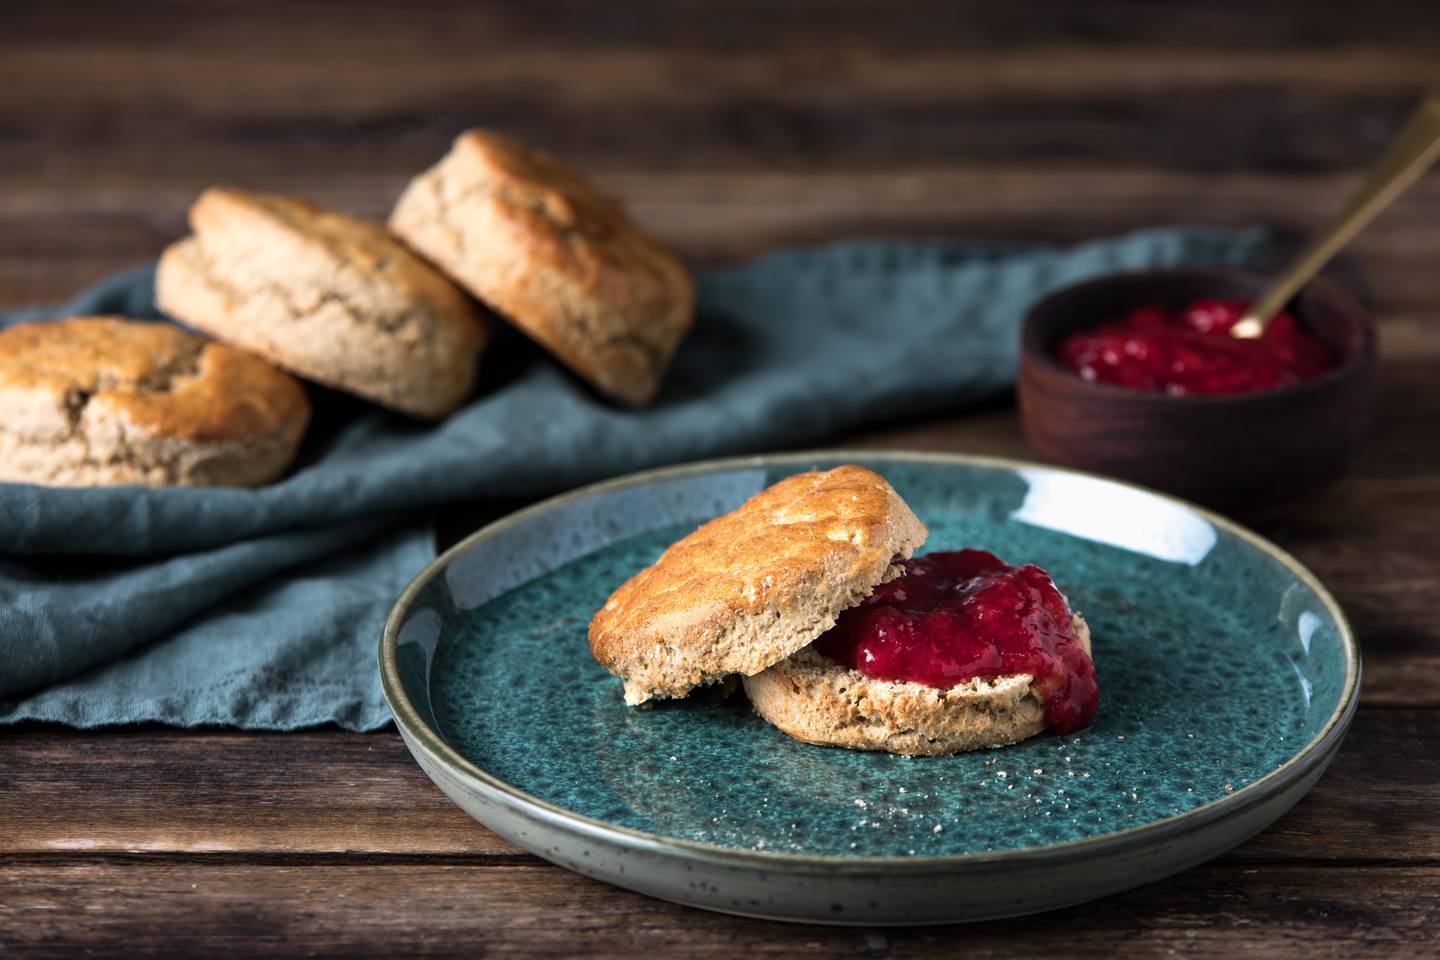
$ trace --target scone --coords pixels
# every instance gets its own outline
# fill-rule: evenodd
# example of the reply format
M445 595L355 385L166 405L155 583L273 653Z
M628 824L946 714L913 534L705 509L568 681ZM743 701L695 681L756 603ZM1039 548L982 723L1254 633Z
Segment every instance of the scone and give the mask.
M1066 735L1090 725L1099 702L1088 627L1041 568L1030 564L1013 567L984 550L959 550L912 556L928 532L895 491L877 473L853 465L790 476L682 539L615 591L589 625L591 655L623 680L626 703L687 695L694 687L739 676L757 713L790 736L811 743L916 755L938 755L1015 743L1049 728Z
M409 244L607 396L629 405L644 405L653 398L674 351L692 324L695 290L689 272L675 257L632 225L620 206L599 194L588 182L553 158L492 133L474 130L462 134L445 157L407 185L390 218L390 227Z
M308 378L419 418L437 419L455 410L470 394L489 331L478 307L442 275L420 259L380 225L325 210L303 200L218 187L206 190L189 211L194 235L170 246L160 260L156 283L157 303L169 315Z
M977 678L946 688L914 682L876 679L841 664L808 647L755 676L744 678L744 688L757 713L786 733L805 742L867 750L882 750L905 755L946 755L963 751L1005 746L1039 734L1048 727L1044 699L1030 674L1010 674L987 679ZM1090 630L1078 613L1071 622L1081 648L1090 654Z
M294 455L311 413L301 384L259 358L168 325L102 317L78 317L51 323L18 324L0 332L0 481L72 486L135 484L258 485L280 476Z
M668 548L653 565L628 579L593 617L588 633L593 657L624 680L625 701L634 705L653 698L683 697L694 688L736 674L753 675L811 643L834 623L839 612L867 595L876 584L899 572L897 562L909 556L926 535L925 528L881 475L857 466L843 466L824 472L808 472L789 477L750 498L735 511L710 521Z
M906 561L904 574L876 588L869 596L840 615L835 626L802 651L755 676L743 678L755 711L785 732L806 742L915 755L938 755L1010 744L1050 729L1066 735L1090 725L1099 702L1087 624L1073 610L1045 571L1033 565L1011 566L985 550L962 550L926 554Z

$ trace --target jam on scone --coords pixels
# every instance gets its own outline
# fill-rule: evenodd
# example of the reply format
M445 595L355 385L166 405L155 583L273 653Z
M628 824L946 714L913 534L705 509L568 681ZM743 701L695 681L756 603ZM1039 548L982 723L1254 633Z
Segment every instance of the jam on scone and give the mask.
M835 625L813 645L820 653L871 678L918 683L944 689L972 680L1029 674L1044 703L1046 725L1064 735L1090 726L1099 702L1093 662L1080 643L1068 605L1045 570L1033 565L1009 566L992 554L978 549L933 553L906 561L904 575L879 586L859 604L841 613Z

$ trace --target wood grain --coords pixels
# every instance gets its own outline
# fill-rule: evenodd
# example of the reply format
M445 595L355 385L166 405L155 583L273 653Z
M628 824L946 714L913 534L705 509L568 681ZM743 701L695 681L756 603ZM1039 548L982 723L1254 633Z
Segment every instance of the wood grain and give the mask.
M524 853L469 819L429 784L394 733L366 736L333 731L277 735L198 731L182 736L160 729L117 731L106 736L33 727L0 731L0 755L6 758L6 781L0 788L0 854L71 856L84 853L157 853L228 857L267 853L304 855L359 854L511 859ZM1245 862L1332 860L1440 861L1440 822L1415 813L1440 794L1440 711L1429 709L1364 709L1332 769L1295 811L1233 854Z
M778 246L860 235L971 236L1060 244L1167 222L1273 226L1282 246L1324 221L1422 89L1440 86L1440 17L1414 0L1234 2L1107 0L997 4L971 0L686 3L235 3L9 3L0 16L0 307L66 297L112 270L148 260L184 229L184 210L202 187L217 181L303 194L362 215L383 216L408 177L434 159L460 127L489 123L565 154L697 263L729 262ZM509 846L450 806L417 769L394 734L74 731L32 726L0 730L0 954L168 956L276 955L765 956L1116 955L1436 956L1440 903L1440 683L1440 279L1440 178L1427 179L1376 222L1331 271L1382 319L1382 416L1347 481L1289 511L1253 521L1329 583L1351 617L1366 653L1363 706L1342 753L1314 791L1274 827L1218 862L1140 891L1044 917L929 931L846 931L739 920L664 904L573 876ZM918 423L877 423L840 443L1028 456L1011 405ZM449 540L518 504L469 503L444 511L439 522Z
M602 16L582 3L430 6L421 16L387 5L164 5L119 16L101 5L11 4L0 44L0 304L59 298L116 266L150 257L183 229L183 208L213 181L300 192L367 216L385 212L407 178L439 155L458 128L489 123L553 148L597 173L605 186L632 202L640 219L700 260L748 256L774 245L860 234L949 234L1060 242L1175 220L1230 225L1267 222L1293 234L1319 224L1392 130L1419 89L1440 84L1436 23L1422 4L1388 2L1361 18L1290 0L1238 19L1212 3L1167 4L1163 17L1141 2L1048 3L1024 18L981 3L841 4L819 17L805 4L746 4L719 14L655 4ZM1440 246L1431 226L1440 214L1440 181L1419 186L1356 243L1350 271L1388 310L1433 310L1437 298L1425 275Z
M1103 902L1041 916L958 927L878 930L795 926L701 912L568 875L547 865L389 861L321 864L260 858L225 866L183 857L110 857L52 862L0 857L0 941L33 956L68 956L91 947L132 957L219 957L255 955L565 957L633 958L637 956L746 957L847 956L896 958L957 956L985 958L1039 955L1110 958L1122 949L1126 957L1232 957L1240 940L1251 955L1349 958L1360 952L1397 957L1433 955L1440 912L1440 872L1429 866L1301 864L1255 868L1223 860ZM1363 901L1344 894L1363 888Z

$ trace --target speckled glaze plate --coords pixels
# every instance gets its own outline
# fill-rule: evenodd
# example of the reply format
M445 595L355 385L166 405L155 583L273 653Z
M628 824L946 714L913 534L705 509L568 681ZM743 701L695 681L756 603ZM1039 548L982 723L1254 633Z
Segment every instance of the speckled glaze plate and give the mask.
M456 803L499 834L551 861L601 880L698 907L789 920L868 924L952 922L1026 913L1087 901L1168 875L1219 854L1267 826L1299 799L1322 773L1345 734L1355 706L1360 668L1357 646L1338 606L1311 574L1277 547L1226 520L1160 494L1083 474L1016 462L933 454L860 451L727 460L656 471L595 485L536 505L481 530L436 560L406 589L386 623L380 650L381 681L401 732L422 768ZM911 758L802 745L753 716L741 692L726 700L716 690L647 710L623 706L619 681L590 659L587 620L614 588L692 528L791 472L859 462L884 474L931 530L923 551L976 547L1045 567L1091 626L1102 699L1096 724L1075 736L1044 735L1008 748L944 758Z

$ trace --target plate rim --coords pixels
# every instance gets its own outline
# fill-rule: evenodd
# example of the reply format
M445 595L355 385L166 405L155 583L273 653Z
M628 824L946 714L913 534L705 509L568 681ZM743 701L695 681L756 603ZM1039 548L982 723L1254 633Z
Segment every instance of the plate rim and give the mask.
M382 692L398 728L409 745L468 788L502 806L556 828L638 851L695 858L720 867L763 867L776 871L810 870L862 874L949 872L958 867L1022 863L1044 865L1124 850L1165 839L1241 813L1267 801L1330 759L1349 727L1359 701L1362 659L1357 639L1342 608L1322 582L1294 556L1246 526L1201 506L1150 488L1090 472L1010 457L890 448L844 447L714 458L642 470L592 483L541 500L477 529L434 558L407 585L392 606L382 628L378 652ZM852 856L743 849L666 836L619 825L552 804L490 774L466 759L424 721L401 684L396 657L400 628L420 594L458 557L478 544L555 507L619 489L726 470L757 469L814 461L877 460L1037 471L1104 482L1180 506L1273 558L1313 591L1337 625L1345 662L1345 678L1337 704L1319 731L1278 767L1253 782L1190 810L1134 826L1078 840L995 851L923 855Z

